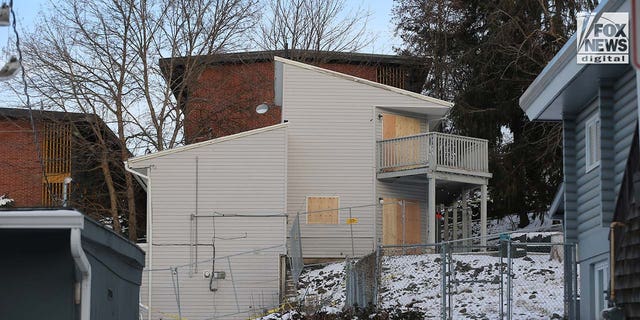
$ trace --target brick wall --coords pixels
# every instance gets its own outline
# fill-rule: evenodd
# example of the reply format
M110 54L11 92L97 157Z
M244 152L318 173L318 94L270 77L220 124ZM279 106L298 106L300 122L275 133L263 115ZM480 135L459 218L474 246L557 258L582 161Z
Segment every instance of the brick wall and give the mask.
M0 119L0 194L6 194L15 200L14 205L17 207L36 207L41 206L41 200L42 170L38 159L34 142L34 135L28 120Z
M255 107L264 102L272 103L274 99L274 63L270 61L254 63L217 65L207 68L200 77L195 88L191 88L185 123L185 133L186 143L192 143L276 124L281 121L280 108L272 108L265 114L260 115L255 112ZM376 81L377 65L331 64L319 64L320 67L348 74L369 80Z

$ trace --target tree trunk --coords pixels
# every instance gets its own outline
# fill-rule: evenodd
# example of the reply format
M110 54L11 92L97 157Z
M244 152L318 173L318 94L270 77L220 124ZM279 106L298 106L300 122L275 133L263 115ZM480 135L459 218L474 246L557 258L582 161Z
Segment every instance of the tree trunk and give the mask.
M134 186L132 177L129 172L125 172L126 185L126 189L128 204L128 233L130 241L137 242L137 216L135 200Z
M518 228L523 228L529 225L530 223L529 217L527 212L520 212L519 215L519 221Z
M117 203L118 203L117 194L113 181L110 169L107 155L107 151L101 151L101 158L100 162L106 185L108 189L110 201L110 211L112 219L113 219L112 224L113 229L116 233L120 234L122 230L120 225L118 208Z

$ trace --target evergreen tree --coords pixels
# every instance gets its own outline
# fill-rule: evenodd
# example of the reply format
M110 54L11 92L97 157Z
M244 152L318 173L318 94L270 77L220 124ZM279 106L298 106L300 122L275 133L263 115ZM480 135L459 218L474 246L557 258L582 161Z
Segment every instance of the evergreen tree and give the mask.
M519 107L518 99L535 78L575 31L577 12L594 10L596 2L587 0L397 0L392 14L404 46L397 49L400 54L422 57L428 67L424 90L427 94L454 101L455 105L450 114L450 124L445 130L458 134L489 139L490 169L493 175L489 185L491 198L490 213L495 216L516 213L521 214L521 225L528 225L527 212L546 210L562 180L561 123L530 122Z

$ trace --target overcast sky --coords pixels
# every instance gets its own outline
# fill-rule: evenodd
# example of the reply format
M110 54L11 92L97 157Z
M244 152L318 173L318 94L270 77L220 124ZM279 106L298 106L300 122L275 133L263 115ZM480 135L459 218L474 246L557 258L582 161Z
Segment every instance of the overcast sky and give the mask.
M362 51L368 53L391 54L393 53L392 47L399 45L399 40L393 36L393 26L391 23L391 10L393 6L393 0L347 0L347 4L355 9L359 7L369 11L371 14L367 28L372 33L375 39L373 43ZM16 14L19 27L30 27L34 22L38 13L49 0L19 0L14 2L14 9ZM7 33L0 34L0 44L6 43Z

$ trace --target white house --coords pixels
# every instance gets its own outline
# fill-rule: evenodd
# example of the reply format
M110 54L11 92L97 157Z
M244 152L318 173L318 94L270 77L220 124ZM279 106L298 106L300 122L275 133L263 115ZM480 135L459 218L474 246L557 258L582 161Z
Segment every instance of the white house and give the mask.
M451 103L314 66L275 57L275 106L282 107L282 123L272 126L130 159L126 165L148 186L148 270L163 269L189 264L189 270L180 271L180 309L170 273L146 272L143 302L151 308L151 319L166 313L196 319L211 317L242 318L261 308L278 304L284 266L280 254L287 254L285 244L290 228L299 225L303 258L338 258L364 255L373 251L378 244L432 243L436 241L436 205L450 201L464 190L480 188L482 195L482 235L486 234L486 186L489 178L486 140L431 132L448 112ZM225 271L226 278L217 280L217 290L213 291L203 271ZM195 263L216 256L216 262ZM396 203L403 200L407 203L402 211ZM224 257L234 255L229 266ZM260 250L248 256L250 250Z

